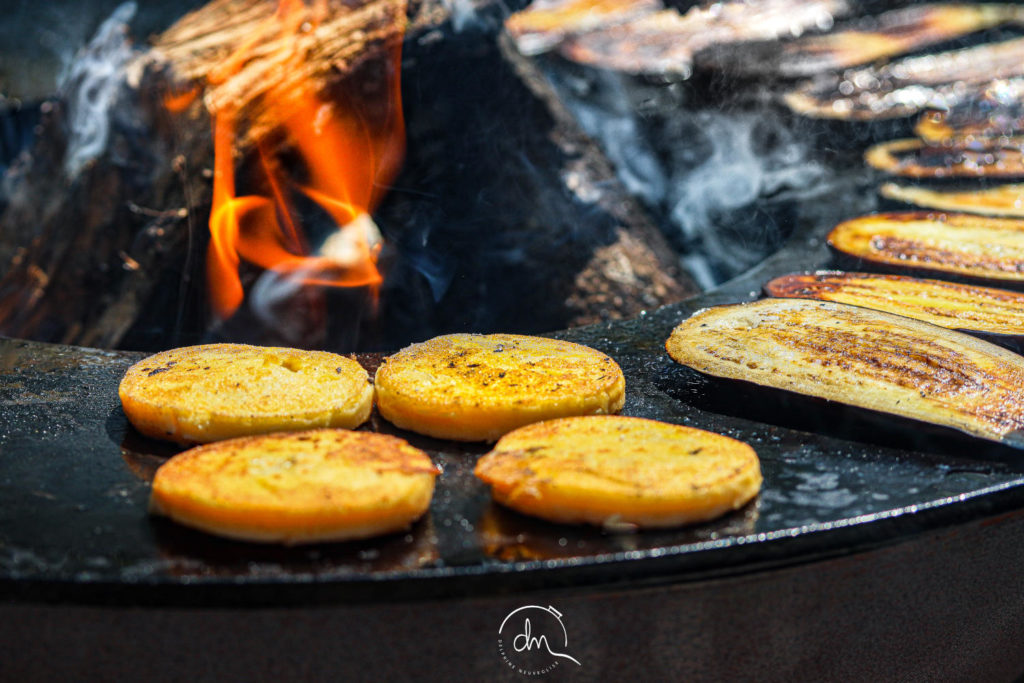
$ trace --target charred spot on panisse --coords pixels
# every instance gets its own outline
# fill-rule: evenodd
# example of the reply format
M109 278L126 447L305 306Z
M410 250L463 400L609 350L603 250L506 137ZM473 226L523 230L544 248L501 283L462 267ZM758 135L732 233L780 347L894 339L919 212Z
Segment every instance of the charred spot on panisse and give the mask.
M563 523L585 523L622 530L651 527L667 527L709 519L746 504L759 490L761 478L757 455L746 444L709 432L637 418L617 416L586 416L552 420L522 427L502 437L492 451L479 460L474 473L491 486L495 501L523 513Z
M438 471L426 454L394 436L329 429L305 432L264 435L209 444L175 456L155 473L150 506L152 512L209 533L248 541L298 543L350 540L398 531L407 527L427 511Z
M375 381L380 412L385 418L401 427L438 437L462 440L492 440L521 425L557 416L617 412L624 402L624 375L612 359L593 349L566 341L519 335L478 335L462 334L443 336L406 348L392 356L378 369Z
M235 344L214 344L166 351L141 361L128 370L119 387L119 393L126 416L136 429L145 435L190 444L261 433L316 427L354 428L366 420L372 407L373 391L367 372L354 360L332 353L273 347L259 347Z

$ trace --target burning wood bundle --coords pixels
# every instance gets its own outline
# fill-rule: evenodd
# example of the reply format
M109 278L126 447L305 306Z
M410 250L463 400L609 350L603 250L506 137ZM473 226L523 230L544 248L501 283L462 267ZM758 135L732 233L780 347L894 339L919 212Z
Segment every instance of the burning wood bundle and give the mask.
M441 4L378 0L353 5L331 0L216 0L182 18L144 50L132 47L125 30L134 6L119 9L78 60L106 74L100 88L90 72L68 80L55 100L47 103L35 144L9 173L0 229L0 261L10 264L0 282L0 331L10 335L99 346L158 347L206 338L211 312L217 338L345 348L369 344L394 346L423 335L519 318L522 331L536 331L633 314L690 292L667 243L617 186L613 173L568 117L530 81L528 65L511 65L493 45L486 53L457 39ZM443 57L466 65L466 50L505 84L486 105L452 101L457 84L435 72ZM464 244L499 244L518 233L517 266L456 259ZM90 95L103 92L102 108L88 110L87 124L104 128L85 145L76 143L77 123ZM399 76L403 68L413 75L416 122L406 131ZM473 207L481 201L514 209L488 216L492 230L483 232ZM558 256L567 225L580 245L571 259ZM545 271L521 264L525 253L546 260ZM410 147L405 180L398 179L408 132ZM523 202L521 191L533 183L541 188L531 202ZM492 135L495 112L507 130ZM404 193L385 199L386 190L397 183ZM377 311L384 322L367 322Z
M345 77L373 52L368 45L396 51L404 29L405 6L403 1L371 2L352 11L322 1L310 7L299 0L284 2L268 17L265 3L258 0L220 0L185 18L157 40L155 50L174 65L174 73L188 82L188 95L203 91L202 103L213 118L215 156L207 273L209 290L217 315L224 319L238 310L244 295L238 267L243 259L274 273L285 289L294 290L307 283L328 286L378 286L382 279L375 265L381 235L368 215L380 201L380 188L388 185L397 173L404 145L397 51L371 82L375 91L354 96ZM329 215L339 230L328 234L315 251L295 207L297 191ZM234 159L255 147L262 173L260 192L238 197ZM306 179L288 177L280 146L297 154ZM183 109L182 96L167 98L171 109ZM233 18L226 27L220 21L225 15Z

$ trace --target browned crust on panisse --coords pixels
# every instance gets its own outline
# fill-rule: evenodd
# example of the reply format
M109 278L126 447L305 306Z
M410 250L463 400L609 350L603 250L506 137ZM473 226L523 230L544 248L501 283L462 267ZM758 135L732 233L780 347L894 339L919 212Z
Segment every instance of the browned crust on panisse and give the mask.
M432 436L460 440L494 440L511 430L526 424L556 417L617 412L623 406L625 382L621 369L609 356L588 347L560 340L519 335L495 334L489 335L455 334L435 338L406 348L385 360L377 371L375 380L378 408L383 417L400 427Z
M522 513L561 523L586 523L613 529L669 527L712 519L744 505L758 493L762 479L757 455L749 445L711 432L638 418L615 416L590 416L546 421L520 428L502 437L491 451L479 460L474 473L491 486L494 500Z
M962 190L942 190L923 187L905 186L894 183L884 183L878 191L885 198L903 202L926 208L949 212L964 212L980 215L1024 218L1024 184L1007 184L966 191Z
M254 434L322 427L354 428L366 420L372 408L373 389L366 371L353 359L327 352L233 344L212 344L168 350L139 361L128 370L119 386L119 394L125 414L136 429L145 435L185 444L202 443Z
M1013 137L979 141L973 144L930 144L918 139L901 139L875 145L866 151L864 157L867 164L876 169L902 177L925 179L960 178L1009 178L1024 177L1024 137Z
M828 242L833 249L853 257L894 267L935 271L977 278L1008 281L1024 281L1024 220L969 215L920 212L878 213L842 222L829 233Z
M168 460L155 474L150 504L151 512L215 535L250 541L296 544L364 538L407 528L427 511L438 471L426 454L396 437L373 433L326 429L233 439L191 449Z
M675 328L665 346L673 360L713 376L744 381L940 425L1019 448L1024 446L1020 431L1024 426L1024 358L974 337L896 315L838 303L791 299L767 299L747 304L717 307L699 311Z
M951 329L999 335L1024 336L1024 293L974 285L896 275L830 271L824 272L784 275L769 281L763 289L771 297L813 299L855 305L913 318Z

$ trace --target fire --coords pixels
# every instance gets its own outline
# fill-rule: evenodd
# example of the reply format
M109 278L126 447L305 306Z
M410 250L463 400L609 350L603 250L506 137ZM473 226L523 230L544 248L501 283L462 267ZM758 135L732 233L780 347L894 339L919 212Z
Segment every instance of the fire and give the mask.
M376 264L381 245L379 232L369 216L381 198L380 188L394 179L404 152L404 127L400 97L400 46L391 47L386 73L386 108L369 116L367 102L322 96L312 78L298 81L291 75L302 71L318 27L332 9L326 1L280 0L277 7L243 43L206 75L207 86L221 86L258 60L263 73L259 97L241 106L231 101L213 107L214 162L212 207L209 222L211 236L207 259L207 279L214 311L222 320L235 312L245 298L239 270L244 261L305 285L337 287L369 286L375 295L382 278ZM304 232L295 203L303 197L328 215L337 228L314 252ZM235 163L244 139L255 152L257 168L246 168L245 180L259 191L239 195ZM171 110L187 107L191 92L168 96L166 103ZM253 106L259 111L259 133L253 125ZM288 149L288 160L280 159L279 149Z

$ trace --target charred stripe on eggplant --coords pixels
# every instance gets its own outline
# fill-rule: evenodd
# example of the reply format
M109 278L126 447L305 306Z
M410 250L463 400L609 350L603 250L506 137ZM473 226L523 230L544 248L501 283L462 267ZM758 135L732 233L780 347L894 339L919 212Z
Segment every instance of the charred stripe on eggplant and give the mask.
M752 303L703 309L675 328L665 346L673 359L706 374L785 390L956 429L975 436L1019 447L1013 435L1024 428L1024 358L992 344L924 322L845 304L794 299L766 299Z

